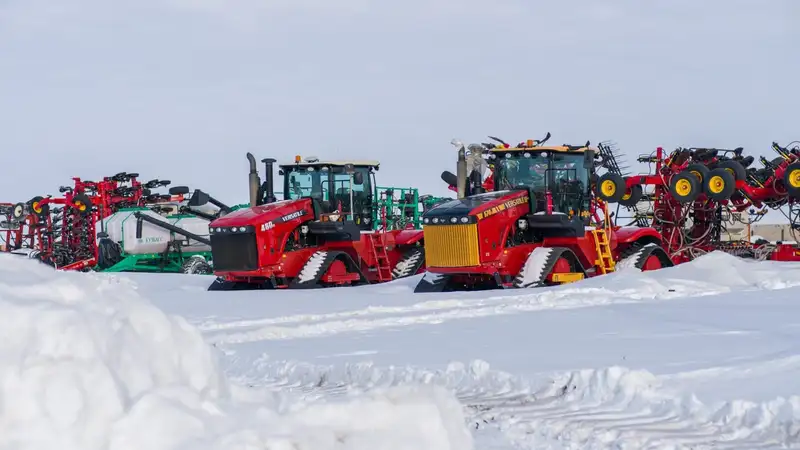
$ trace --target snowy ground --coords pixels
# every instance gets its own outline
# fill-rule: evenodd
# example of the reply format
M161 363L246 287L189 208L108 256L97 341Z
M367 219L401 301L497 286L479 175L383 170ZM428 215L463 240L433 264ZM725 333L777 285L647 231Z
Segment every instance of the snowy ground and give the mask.
M710 254L690 264L647 274L629 270L558 288L449 294L412 294L415 278L377 286L294 292L206 292L210 277L142 274L111 275L49 274L51 284L78 283L81 276L92 281L72 298L85 294L109 308L117 308L119 297L140 296L153 302L160 310L186 319L195 329L181 325L179 339L191 342L189 358L202 362L199 379L217 379L198 340L200 336L220 353L221 380L234 393L211 400L231 424L202 436L218 448L226 448L225 436L248 436L252 442L274 443L278 436L309 443L314 435L325 443L307 448L396 448L476 449L649 448L800 448L800 264L751 263L722 254ZM0 301L11 293L21 299L34 294L13 289L0 259ZM434 385L447 390L429 392L375 391L382 388L409 389ZM239 424L235 419L256 406L269 412ZM329 443L331 428L336 436L349 436L341 447ZM464 408L453 407L447 391L454 394ZM163 358L183 356L178 345ZM6 424L0 414L0 449ZM161 316L157 320L183 324L183 320ZM463 434L462 423L470 430L474 444ZM179 361L175 370L195 372ZM106 284L116 287L111 291L95 291ZM144 331L141 340L157 339Z

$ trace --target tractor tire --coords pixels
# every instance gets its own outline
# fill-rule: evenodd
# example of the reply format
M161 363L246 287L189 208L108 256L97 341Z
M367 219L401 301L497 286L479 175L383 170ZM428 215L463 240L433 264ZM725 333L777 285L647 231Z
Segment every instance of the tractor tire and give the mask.
M800 199L800 161L796 161L786 167L783 179L785 185L789 196L796 199Z
M685 170L693 174L697 177L701 184L704 184L707 177L710 171L710 170L706 165L698 163L692 163L687 166Z
M641 199L643 195L643 189L641 185L636 184L632 186L625 194L618 204L628 207L634 207Z
M626 192L625 180L620 175L609 172L603 175L598 179L597 186L597 196L604 201L608 203L617 203L622 200Z
M701 186L697 177L693 174L687 171L682 171L674 175L670 181L669 190L671 196L680 203L687 203L695 201L701 192Z
M714 169L723 169L729 171L734 177L735 181L740 181L746 179L746 170L739 162L731 160L722 161L715 165Z
M205 258L198 256L192 256L184 261L181 266L181 273L186 274L211 275L213 271L211 267L205 259Z
M728 200L736 191L736 182L734 174L725 168L715 168L709 172L704 184L704 193L711 199L717 201Z

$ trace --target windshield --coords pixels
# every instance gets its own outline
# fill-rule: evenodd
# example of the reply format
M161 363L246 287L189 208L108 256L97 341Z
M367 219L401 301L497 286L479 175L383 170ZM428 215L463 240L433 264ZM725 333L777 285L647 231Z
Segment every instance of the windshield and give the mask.
M310 196L320 201L326 210L334 211L338 210L343 212L350 210L350 194L352 189L354 204L366 202L368 196L372 191L369 167L355 167L355 171L362 174L363 184L356 184L354 180L351 185L351 175L344 172L344 167L338 166L297 166L284 168L285 172L284 179L284 199L297 199Z
M511 152L497 156L500 156L494 160L497 190L503 190L523 186L529 187L536 191L544 191L547 186L555 188L559 181L567 181L580 182L585 187L588 182L588 172L585 167L583 154L572 154L541 152Z
M541 151L537 152L520 152L498 153L498 157L494 160L495 190L506 190L524 186L530 188L535 192L543 192L550 189L556 211L575 214L588 207L586 192L588 188L588 176L589 172L584 163L584 153L565 153Z

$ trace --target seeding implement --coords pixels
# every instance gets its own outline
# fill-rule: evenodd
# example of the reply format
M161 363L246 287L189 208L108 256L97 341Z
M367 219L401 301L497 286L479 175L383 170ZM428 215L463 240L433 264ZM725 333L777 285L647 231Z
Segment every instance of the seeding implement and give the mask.
M211 245L215 273L218 277L208 290L229 289L313 288L385 282L424 271L424 251L420 217L423 210L442 200L426 196L420 197L417 189L382 187L376 185L375 173L379 168L379 161L321 161L316 158L296 158L294 163L281 165L279 173L283 178L283 200L278 201L274 193L273 168L274 159L262 159L266 167L265 182L261 183L253 155L248 152L250 199L250 207L233 212L210 223Z
M469 156L463 144L453 141L459 149L457 176L445 171L441 176L458 194L458 199L434 207L423 215L427 272L414 292L436 292L440 291L542 286L571 282L614 271L618 264L631 265L643 270L653 270L674 265L663 248L660 233L651 227L618 227L611 224L606 203L595 196L592 187L600 157L598 150L586 145L543 146L550 137L549 133L543 140L529 140L514 147L496 138L499 144L470 145ZM485 167L493 172L487 180L482 180Z
M184 197L190 190L183 186L172 187L167 194L156 194L152 190L170 185L169 180L154 180L144 183L138 181L138 174L124 172L97 182L74 179L74 186L62 186L59 190L63 197L38 196L25 203L7 204L0 212L8 218L0 224L5 236L5 251L27 254L61 270L132 271L202 273L210 273L210 242L207 235L208 221L233 208L222 205L217 215L198 211L193 208L198 203L210 201L208 195L198 190L186 206Z
M624 176L619 170L611 170L598 179L598 196L605 201L619 204L631 211L636 223L654 227L661 234L671 260L677 264L691 260L710 251L720 250L744 257L785 261L800 261L800 249L796 244L759 242L751 243L749 239L731 242L724 240L726 224L736 223L741 212L749 209L749 217L755 217L747 225L763 218L769 208L776 210L787 208L792 231L797 235L800 225L800 148L789 149L773 142L772 148L780 156L770 161L761 157L763 169L750 168L755 159L751 156L742 156L743 149L678 148L666 156L660 147L651 155L640 156L639 162L655 165L654 173L645 175Z

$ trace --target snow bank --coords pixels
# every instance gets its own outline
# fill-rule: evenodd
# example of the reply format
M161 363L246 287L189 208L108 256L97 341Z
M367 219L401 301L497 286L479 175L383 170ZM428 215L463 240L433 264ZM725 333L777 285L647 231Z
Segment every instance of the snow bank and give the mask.
M395 387L339 402L285 405L279 393L259 399L247 397L252 393L229 383L221 374L211 349L205 344L199 332L181 318L167 316L141 298L126 278L57 272L34 261L0 253L0 449L95 449L128 450L253 448L310 450L339 449L471 449L471 437L465 426L461 406L447 390L434 386Z

